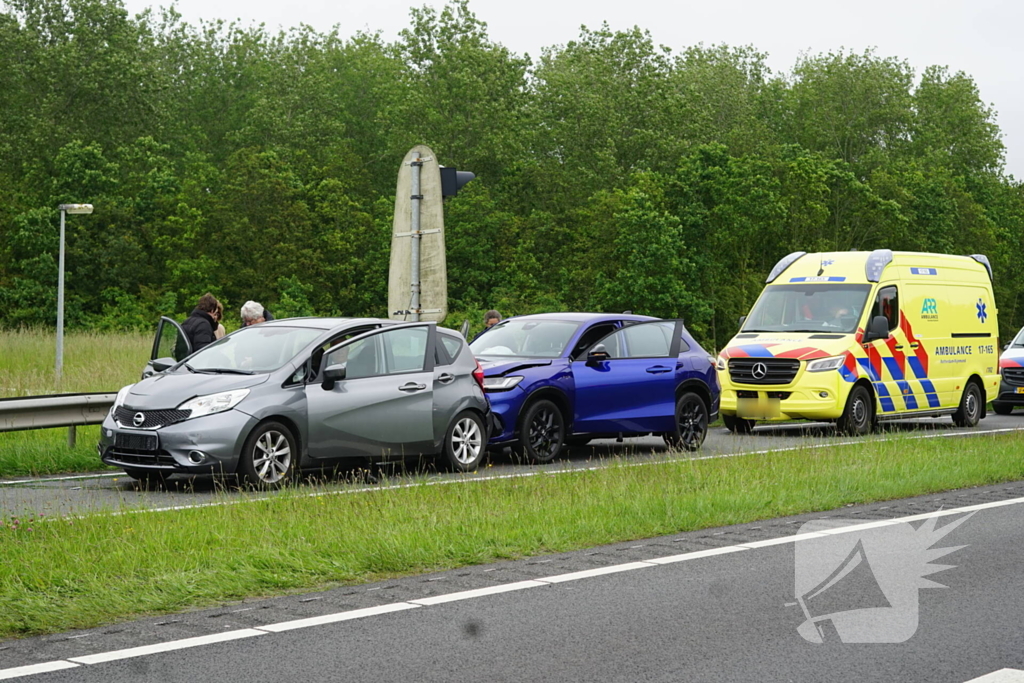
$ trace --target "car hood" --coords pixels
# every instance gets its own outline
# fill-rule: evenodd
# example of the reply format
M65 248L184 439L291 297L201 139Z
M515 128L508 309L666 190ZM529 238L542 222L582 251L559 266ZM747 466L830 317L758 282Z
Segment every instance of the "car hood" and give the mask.
M497 357L478 357L478 360L484 372L485 376L492 377L505 375L518 370L535 367L549 366L553 364L553 359L548 359Z
M1024 367L1024 347L1012 347L1004 351L1003 351L1000 357L1000 367Z
M720 355L726 358L745 357L760 357L764 358L777 357L805 360L841 355L855 344L855 336L848 334L824 334L760 333L758 334L744 334L733 338Z
M194 397L253 387L268 381L269 374L248 375L185 373L169 373L156 375L138 382L130 389L125 402L128 406L142 408L151 406L174 407Z

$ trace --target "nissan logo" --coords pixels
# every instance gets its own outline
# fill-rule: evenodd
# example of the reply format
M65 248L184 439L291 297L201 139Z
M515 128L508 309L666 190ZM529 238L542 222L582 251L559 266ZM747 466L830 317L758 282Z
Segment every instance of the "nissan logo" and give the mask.
M764 378L767 374L768 369L765 363L761 362L756 362L753 366L751 371L753 378L759 380Z
M136 427L140 427L144 424L145 420L145 415L141 412L137 412L133 417L133 425Z

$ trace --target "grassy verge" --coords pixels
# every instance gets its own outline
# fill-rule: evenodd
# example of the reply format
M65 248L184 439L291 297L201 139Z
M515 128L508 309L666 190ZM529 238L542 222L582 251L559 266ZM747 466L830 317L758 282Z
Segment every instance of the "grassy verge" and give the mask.
M308 487L271 500L213 508L68 520L3 520L0 541L0 638L94 626L143 614L170 612L237 599L435 570L799 513L995 482L1024 479L1024 462L1017 434L952 439L876 441L828 450L798 451L703 461L684 461L640 467L615 466L595 471L517 478L464 485L423 486L350 495L310 497Z
M0 477L10 477L92 471L110 469L101 462L96 450L96 445L99 439L99 425L77 427L77 444L72 450L67 445L67 429L36 430L6 433L0 433Z

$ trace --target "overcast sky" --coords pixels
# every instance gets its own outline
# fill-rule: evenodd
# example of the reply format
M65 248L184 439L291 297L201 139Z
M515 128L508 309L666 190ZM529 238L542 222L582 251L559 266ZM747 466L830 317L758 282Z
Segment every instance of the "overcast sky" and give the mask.
M751 45L769 54L769 66L776 72L788 72L801 52L819 53L844 48L859 52L874 47L879 55L906 59L919 75L927 65L937 64L972 75L979 88L982 100L994 106L1006 149L1007 172L1024 179L1024 84L1021 77L1024 44L1018 35L1024 23L1024 3L1019 0L865 0L838 2L826 0L683 0L657 2L650 0L471 0L470 7L488 26L491 37L518 53L538 57L541 47L566 42L577 37L580 25L596 28L606 20L615 31L636 25L649 30L656 42L675 49L697 44ZM174 4L187 21L217 18L286 28L305 23L325 32L336 25L345 37L359 30L382 31L388 41L407 25L409 6L444 6L443 0L289 0L179 0ZM168 5L168 0L124 0L129 12L136 13L150 6Z

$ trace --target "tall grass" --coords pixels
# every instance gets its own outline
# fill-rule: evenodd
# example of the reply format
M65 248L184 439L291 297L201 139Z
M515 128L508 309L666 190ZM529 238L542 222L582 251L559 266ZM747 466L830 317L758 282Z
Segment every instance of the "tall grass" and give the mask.
M58 382L55 375L56 344L54 330L22 329L18 330L0 330L0 398L51 394L114 391L137 380L148 359L153 339L152 333L130 333L69 332L65 335L62 380Z
M436 570L800 513L1024 478L1024 466L1017 434L965 438L869 441L829 450L802 450L702 461L676 461L643 466L618 466L568 474L546 474L465 484L425 485L355 494L310 496L308 487L273 498L219 507L62 520L6 519L0 530L0 637L46 633L93 626L148 613L164 613L231 600Z
M62 379L58 384L55 375L55 333L51 330L0 330L0 398L66 393L112 392L137 380L148 359L153 337L148 333L124 333L70 332L66 335ZM98 439L98 427L78 428L78 443L74 449L67 448L67 430L63 429L0 433L0 477L97 470L105 468L96 456L95 445Z

